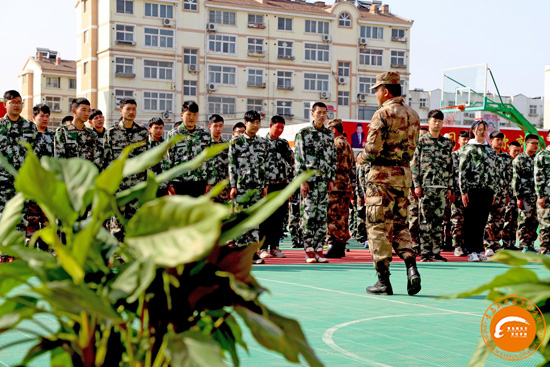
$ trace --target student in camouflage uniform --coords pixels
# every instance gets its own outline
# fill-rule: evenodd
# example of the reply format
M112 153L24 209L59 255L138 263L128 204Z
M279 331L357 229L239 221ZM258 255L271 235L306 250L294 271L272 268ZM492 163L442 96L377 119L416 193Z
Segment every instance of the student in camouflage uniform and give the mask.
M412 247L412 243L407 221L408 207L408 195L412 181L410 167L419 133L419 115L405 103L401 96L400 75L395 72L388 72L377 75L375 84L370 88L376 90L375 94L380 108L375 113L371 121L362 159L372 164L366 180L366 213L369 244L373 258L373 263L378 275L378 282L366 289L368 294L391 295L393 291L389 278L390 274L389 269L392 258L392 248L405 262L407 270L407 289L409 296L419 292L421 288L421 278L416 266L416 254Z
M365 192L366 186L365 179L370 168L370 163L362 162L362 153L359 153L356 159L356 190L355 194L357 199L356 204L356 214L355 218L356 224L356 237L357 241L364 245L365 248L368 248L368 240L366 226Z
M516 243L517 236L518 218L518 211L517 202L516 198L513 193L513 190L511 190L511 195L509 203L507 204L504 216L504 222L502 234L503 248L511 250L517 250ZM520 143L516 141L512 141L509 146L509 151L513 162L522 151L522 147Z
M280 138L285 128L285 121L283 117L277 115L272 117L270 124L270 129L265 139L267 148L267 160L266 164L267 172L267 193L283 190L290 183L291 179L289 174L294 168L294 155L287 140ZM282 258L287 257L279 250L279 242L283 235L283 227L285 219L285 213L288 209L288 201L280 207L267 219L260 226L260 237L265 239L261 249L260 258L267 258L271 257Z
M215 180L211 183L215 185L229 178L229 171L228 167L229 163L228 149L223 150L225 151L220 152L217 156L213 158L212 166L215 174ZM227 141L223 139L222 134L223 133L224 121L223 117L217 114L213 114L209 119L209 123L208 125L211 136L211 145L227 143ZM229 200L229 188L227 185L220 194L212 199L214 202L223 203L227 203Z
M290 199L289 210L289 220L288 227L290 232L291 238L291 248L304 248L301 232L302 227L300 221L300 204L301 200L300 195L300 191L299 189L294 192Z
M501 131L493 131L490 135L491 144L497 155L497 172L499 173L497 189L493 203L492 203L488 220L485 230L484 244L485 248L485 256L489 257L493 255L495 251L501 248L500 241L502 237L502 231L504 223L504 217L506 206L509 201L511 195L511 182L513 173L511 156L507 153L502 151L504 135Z
M499 175L497 171L497 158L495 150L485 141L487 134L487 122L478 119L472 126L470 135L472 138L465 147L461 150L459 166L459 182L461 197L464 207L464 239L470 253L468 261L480 262L488 260L483 253L483 243L484 231L493 199L497 189Z
M327 106L321 102L316 102L312 107L313 124L300 130L295 137L296 177L307 170L319 170L320 172L301 185L301 199L300 212L302 220L302 230L305 252L305 263L324 263L328 262L323 253L323 246L325 241L327 229L327 215L328 193L331 189L335 178L336 156L333 133L324 126L327 116Z
M330 120L327 126L333 133L335 138L334 142L336 153L336 175L333 183L333 187L328 196L327 213L327 236L328 250L325 256L327 258L340 258L345 257L345 246L350 237L348 223L350 202L352 198L351 172L354 165L354 153L343 132L343 125L341 119Z
M244 123L242 122L237 122L233 127L232 132L232 136L234 137L242 135L245 133L246 127Z
M464 223L464 208L461 196L459 182L459 169L460 155L464 147L469 141L469 130L463 130L459 132L458 143L459 148L452 153L453 167L453 175L454 181L451 199L452 204L451 209L451 233L454 249L455 247L454 256L463 256L467 253L464 247L464 233L463 229Z
M164 131L164 122L160 117L156 117L149 120L148 127L148 149L151 149L160 145L165 141L163 137ZM156 175L161 174L169 165L168 157L164 157L162 160L149 169L150 171ZM168 194L168 183L161 183L157 191L157 197L161 197Z
M447 261L440 253L443 240L443 217L446 205L446 201L451 195L451 190L453 183L452 151L453 145L451 141L440 134L443 124L444 114L439 110L431 110L428 114L429 133L422 135L419 139L411 165L412 178L416 197L420 198L419 217L419 228L421 247L421 261Z
M106 130L104 126L104 116L101 110L97 109L92 109L90 115L89 119L86 124L86 126L96 132L98 136L99 147L101 156L102 158L104 155L103 147L104 145L104 136Z
M144 152L148 149L147 143L149 134L147 129L140 124L134 121L137 114L137 103L134 99L126 98L119 101L119 111L122 117L120 121L106 131L104 144L105 164L105 168L120 156L124 148L135 143L144 143L143 145L135 149L130 153L129 158L133 158ZM147 179L147 172L140 173L124 178L119 188L120 191L127 189ZM125 232L123 227L116 217L111 217L110 231L120 242L124 241ZM137 210L137 202L133 201L119 209L121 213L127 220L131 218Z
M74 98L71 105L73 114L73 119L71 123L67 125L62 125L56 130L55 137L55 144L54 149L56 158L63 158L67 159L74 158L79 158L88 160L96 164L98 168L102 167L103 162L97 134L92 130L86 127L85 124L88 120L90 115L90 102L84 98Z
M266 140L256 135L260 127L260 114L255 111L247 111L244 117L246 129L245 134L232 138L232 144L229 148L229 163L230 199L236 200L237 210L243 210L248 208L257 202L263 197L267 195L267 149ZM243 235L239 238L235 240L235 245L240 247L255 243L260 241L259 232L259 228L255 227ZM255 256L254 263L263 263L263 259L260 259Z
M409 230L414 249L417 255L421 254L420 227L420 203L419 199L416 195L414 189L409 190L408 201L409 201L408 210L408 222ZM419 138L424 135L428 133L428 128L421 126L419 132Z
M192 160L208 147L211 146L211 141L210 132L196 124L199 114L199 107L197 103L193 101L185 101L182 106L182 123L176 128L172 129L168 135L171 138L177 135L182 135L185 137L169 150L170 168ZM187 172L181 176L174 179L171 183L172 187L168 189L172 194L183 195L188 195L194 197L198 197L208 192L211 184L215 181L215 174L213 171L212 160L208 160L202 164L199 168Z
M537 197L537 217L539 224L540 254L547 254L550 246L550 144L545 148L547 149L541 151L536 155L534 165L534 172L535 186ZM550 133L547 137L547 141L550 142Z
M519 210L518 226L519 246L524 252L528 251L535 252L534 245L537 238L537 233L538 223L536 209L537 194L535 190L534 173L534 162L536 153L540 143L537 135L533 134L528 134L525 139L526 145L525 151L517 156L513 163L513 176L512 185L515 196L517 200L517 206Z

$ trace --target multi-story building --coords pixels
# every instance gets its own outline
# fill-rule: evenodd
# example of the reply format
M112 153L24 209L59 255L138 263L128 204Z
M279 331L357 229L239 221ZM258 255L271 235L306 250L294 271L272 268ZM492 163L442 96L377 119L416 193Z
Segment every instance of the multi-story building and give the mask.
M146 121L153 117L162 117L170 123L179 120L181 101L195 99L201 107L201 122L212 113L222 114L226 120L226 126L242 120L244 112L251 109L260 111L269 118L275 114L284 115L290 124L309 120L310 102L320 100L335 105L339 118L370 119L377 107L375 96L369 89L378 73L391 70L400 72L405 93L408 87L409 73L410 31L413 22L390 13L389 6L375 0L369 5L357 5L352 1L338 1L331 7L320 1L313 3L283 0L109 0L81 0L76 7L80 17L77 68L79 82L78 96L87 96L93 104L104 111L108 123L118 120L117 101L124 97L134 97L138 103L138 121Z
M33 106L43 103L49 105L51 112L51 120L50 124L54 127L59 125L64 117L71 114L71 101L76 97L77 89L76 62L71 60L62 60L59 56L57 51L37 47L35 56L29 57L19 75L20 83L20 91L24 102L24 106L22 116L28 119L32 119L32 112Z

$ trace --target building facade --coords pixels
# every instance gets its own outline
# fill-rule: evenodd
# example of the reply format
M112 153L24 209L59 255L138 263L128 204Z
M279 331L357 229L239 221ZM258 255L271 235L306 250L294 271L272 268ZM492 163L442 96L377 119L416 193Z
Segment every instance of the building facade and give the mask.
M144 122L153 117L161 117L168 123L179 120L182 101L192 99L199 103L202 123L210 114L219 113L226 119L226 126L241 121L245 110L258 110L265 116L264 127L274 113L286 116L288 123L299 123L309 120L309 102L321 100L334 105L340 118L369 119L377 108L375 96L369 89L378 73L390 70L401 72L405 94L408 88L411 21L390 13L389 6L375 0L370 7L340 0L330 7L322 2L312 3L282 0L182 0L178 1L126 0L85 0L78 3L76 8L80 18L77 69L79 81L78 95L86 97L106 114L107 124L118 120L117 101L125 97L134 97L138 103L138 120Z

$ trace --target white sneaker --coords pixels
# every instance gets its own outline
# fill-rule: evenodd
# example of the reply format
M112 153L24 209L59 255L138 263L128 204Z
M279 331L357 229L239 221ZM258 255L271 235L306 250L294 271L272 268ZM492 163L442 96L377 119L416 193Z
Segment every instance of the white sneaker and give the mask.
M277 249L271 251L271 253L272 257L279 258L286 258L286 256L285 254L281 252L279 248L275 248Z
M486 249L485 254L484 252L485 257L490 257L494 255L494 251L491 249Z
M454 251L454 256L459 257L464 255L463 249L459 246L457 246Z
M318 263L328 263L329 261L328 259L324 257L323 250L321 249L315 252L315 258Z
M479 262L480 260L477 253L470 253L468 257L468 261L473 262Z
M317 261L315 252L313 248L314 247L308 247L305 251L305 262L308 263L316 263Z
M259 257L263 259L267 258L271 258L274 256L272 255L268 252L268 251L264 249L265 250L261 250Z
M481 253L478 253L478 257L480 261L488 261L488 259L485 254Z

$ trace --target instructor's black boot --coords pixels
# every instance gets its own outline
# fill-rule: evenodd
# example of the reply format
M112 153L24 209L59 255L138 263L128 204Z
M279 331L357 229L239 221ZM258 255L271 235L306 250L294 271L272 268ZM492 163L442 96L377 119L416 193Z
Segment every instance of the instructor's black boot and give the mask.
M328 246L328 250L326 254L325 255L326 258L339 258L343 257L342 254L341 248L341 244L339 243L333 242L335 243L330 243Z
M414 295L418 293L421 289L421 278L416 265L416 259L413 257L411 257L407 259L406 258L405 262L407 270L407 279L408 277L407 286L407 290L409 295Z
M374 285L366 288L366 292L369 294L380 295L393 295L393 290L389 278L390 274L389 269L389 264L382 262L377 262L377 269L378 281Z

